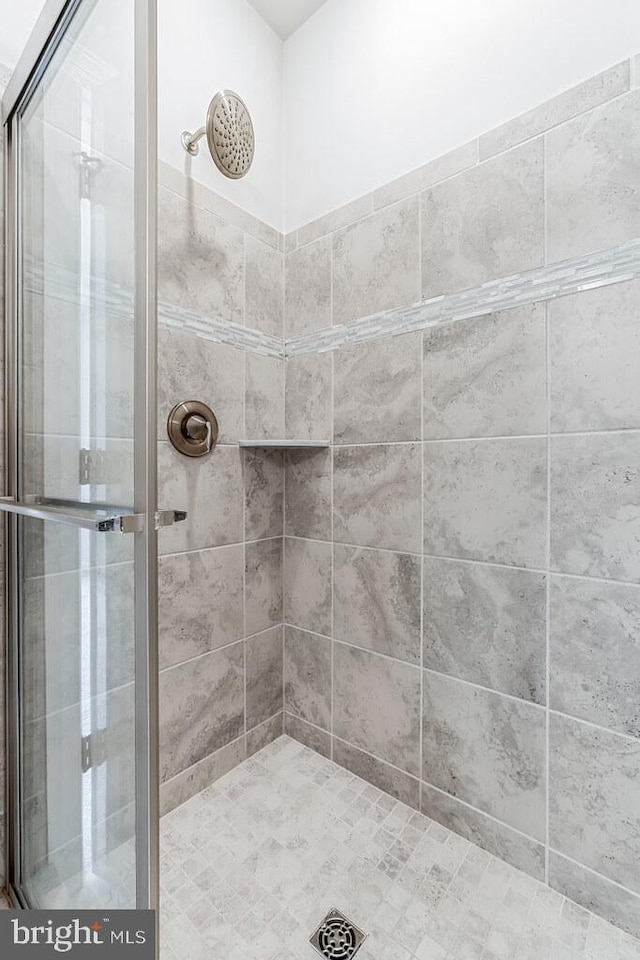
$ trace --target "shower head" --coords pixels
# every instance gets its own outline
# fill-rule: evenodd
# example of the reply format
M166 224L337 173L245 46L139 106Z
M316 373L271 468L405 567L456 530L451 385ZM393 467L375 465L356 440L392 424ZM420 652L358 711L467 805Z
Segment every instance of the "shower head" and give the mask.
M251 117L245 103L239 95L228 89L215 94L208 107L205 126L192 134L187 131L183 132L181 138L183 146L188 153L195 156L199 151L199 140L206 135L210 153L217 167L223 175L233 179L239 179L247 173L252 163L255 145L254 132Z

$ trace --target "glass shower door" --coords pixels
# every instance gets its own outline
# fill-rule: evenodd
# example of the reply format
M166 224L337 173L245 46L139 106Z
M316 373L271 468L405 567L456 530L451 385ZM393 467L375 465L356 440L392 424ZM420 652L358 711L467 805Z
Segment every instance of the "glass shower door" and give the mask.
M59 18L40 54L35 76L17 98L9 118L10 212L14 256L9 273L14 334L10 459L11 495L1 505L10 516L10 543L12 731L10 872L16 897L30 907L127 907L154 905L157 817L155 740L155 502L154 321L155 317L154 262L155 145L153 141L153 3L143 0L85 0L54 6Z

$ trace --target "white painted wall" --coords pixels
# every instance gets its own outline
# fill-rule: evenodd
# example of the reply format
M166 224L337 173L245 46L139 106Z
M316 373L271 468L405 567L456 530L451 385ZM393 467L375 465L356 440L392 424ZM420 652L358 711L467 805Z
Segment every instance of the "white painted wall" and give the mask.
M640 2L636 0L424 0L329 0L284 43L245 0L159 0L159 151L162 158L279 229L292 229L406 172L547 99L640 49ZM204 146L198 158L189 158L180 145L180 132L202 125L211 95L222 86L237 90L248 102L256 129L256 159L248 177L234 182L219 175ZM0 0L0 62L13 68L44 0Z
M159 35L159 154L162 160L190 174L196 179L278 229L282 229L284 204L283 157L283 42L246 0L158 0ZM246 177L238 181L229 180L218 172L203 141L199 155L191 159L180 144L180 134L185 128L192 131L204 124L208 104L214 93L223 88L235 90L246 101L252 116L256 139L256 150L253 165Z
M286 230L292 229L428 161L561 92L640 49L640 2L634 0L467 0L330 0L285 43L285 134Z
M44 4L44 0L0 0L0 63L13 70L16 64Z

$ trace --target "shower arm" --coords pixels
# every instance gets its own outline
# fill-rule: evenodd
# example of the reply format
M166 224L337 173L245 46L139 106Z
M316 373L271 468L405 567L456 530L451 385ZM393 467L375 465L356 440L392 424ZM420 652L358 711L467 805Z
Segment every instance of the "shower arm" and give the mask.
M181 141L184 148L190 155L195 156L199 154L199 140L206 135L206 126L202 126L192 134L188 131L184 131L181 136Z

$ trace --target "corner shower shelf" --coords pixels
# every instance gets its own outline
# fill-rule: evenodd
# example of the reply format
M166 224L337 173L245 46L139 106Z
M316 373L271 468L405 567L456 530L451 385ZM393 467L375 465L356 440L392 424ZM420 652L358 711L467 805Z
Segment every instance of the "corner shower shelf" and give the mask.
M258 448L281 449L327 449L330 445L329 440L310 441L312 440L271 440L257 439L255 440L240 440L238 445L242 448Z

